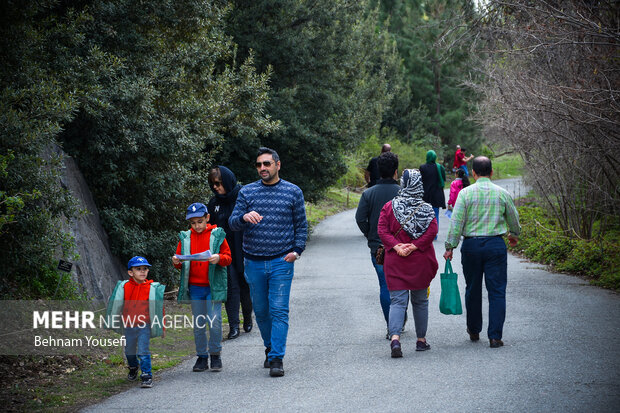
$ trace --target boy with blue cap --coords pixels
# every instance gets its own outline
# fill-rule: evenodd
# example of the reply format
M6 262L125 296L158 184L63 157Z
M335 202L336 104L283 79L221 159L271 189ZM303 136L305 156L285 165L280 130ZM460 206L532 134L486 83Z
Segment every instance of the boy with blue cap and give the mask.
M195 346L198 358L193 368L194 372L201 372L209 369L209 356L211 363L211 370L217 372L222 370L221 351L222 331L221 302L226 301L227 291L227 273L226 266L230 265L232 261L230 248L225 238L226 234L223 229L209 223L209 214L206 206L202 203L193 203L187 208L186 218L191 226L190 230L180 232L176 254L171 258L176 269L181 269L181 276L177 301L186 303L190 301L193 317ZM210 249L211 257L206 261L180 261L176 255L187 255L201 253ZM209 333L208 344L206 334L207 326L209 326Z
M165 286L152 280L147 280L150 265L145 257L135 256L128 261L128 270L129 280L118 282L109 300L107 309L108 325L118 332L125 335L126 343L125 352L128 362L129 369L128 380L133 381L137 379L138 367L141 371L141 387L146 388L152 387L151 359L150 350L150 337L163 336L163 297ZM122 314L122 324L118 319Z

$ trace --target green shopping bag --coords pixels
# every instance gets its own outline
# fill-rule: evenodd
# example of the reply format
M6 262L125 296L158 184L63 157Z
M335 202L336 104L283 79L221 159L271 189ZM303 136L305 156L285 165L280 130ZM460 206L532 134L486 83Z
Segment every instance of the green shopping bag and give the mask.
M446 260L446 263L444 273L440 274L441 284L441 291L439 307L441 313L449 315L458 315L462 314L462 308L460 295L457 282L458 275L452 271L451 260Z

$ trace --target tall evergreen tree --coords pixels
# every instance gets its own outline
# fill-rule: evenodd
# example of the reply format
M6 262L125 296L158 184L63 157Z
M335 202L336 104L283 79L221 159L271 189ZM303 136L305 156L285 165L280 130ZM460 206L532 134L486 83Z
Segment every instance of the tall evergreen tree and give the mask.
M471 49L474 43L470 31L471 26L475 21L476 15L473 1L449 0L377 0L381 12L382 20L397 39L398 49L403 59L406 70L406 76L411 92L411 99L406 111L411 114L421 107L427 115L416 119L425 130L438 138L445 149L451 150L456 143L474 149L481 144L480 128L471 120L479 97L467 85L473 77L477 77L470 64Z
M323 190L336 181L344 170L343 151L361 141L369 131L378 129L384 112L396 91L388 76L397 69L399 62L387 33L376 29L376 15L365 16L367 1L339 0L320 0L309 2L298 0L266 0L248 1L234 0L229 20L229 31L239 45L239 56L247 56L252 49L256 54L256 62L259 72L273 68L268 113L283 126L276 131L256 139L228 140L223 159L246 181L256 180L256 173L251 166L259 142L278 150L284 166L282 176L300 185L310 200L319 196Z

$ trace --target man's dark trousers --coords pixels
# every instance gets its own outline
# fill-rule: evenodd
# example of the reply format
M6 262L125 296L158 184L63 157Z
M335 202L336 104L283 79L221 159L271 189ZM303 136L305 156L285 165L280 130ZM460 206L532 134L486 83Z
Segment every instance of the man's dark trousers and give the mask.
M505 296L507 280L507 250L504 240L500 235L493 237L479 237L465 238L461 248L462 264L466 285L465 301L467 316L467 327L471 333L479 333L482 329L482 278L484 273L485 284L488 292L489 312L488 335L489 339L501 339L506 310L506 301Z

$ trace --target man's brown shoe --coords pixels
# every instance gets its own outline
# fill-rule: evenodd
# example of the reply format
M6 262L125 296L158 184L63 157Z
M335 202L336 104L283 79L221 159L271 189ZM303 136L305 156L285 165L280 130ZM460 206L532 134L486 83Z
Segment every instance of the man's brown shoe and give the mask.
M471 342L472 341L478 341L479 339L479 333L472 333L468 328L467 330L468 333L470 337Z
M504 345L503 341L499 339L490 339L490 347L492 348L496 348L500 347Z

